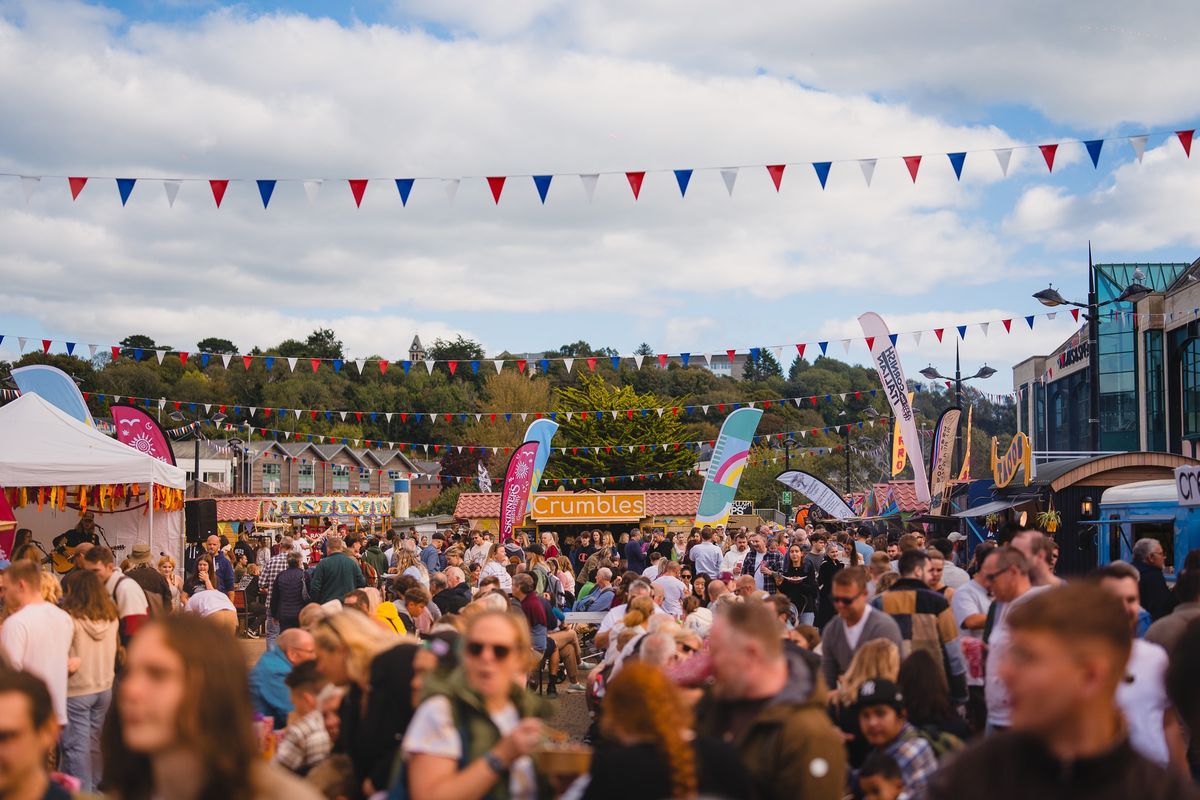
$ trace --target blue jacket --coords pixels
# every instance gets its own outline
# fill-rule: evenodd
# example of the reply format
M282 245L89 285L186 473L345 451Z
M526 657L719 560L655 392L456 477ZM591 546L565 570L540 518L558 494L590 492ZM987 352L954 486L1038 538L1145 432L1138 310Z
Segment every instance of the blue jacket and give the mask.
M648 566L645 552L642 541L630 539L625 546L625 550L624 555L627 562L627 569L641 574Z
M419 558L430 574L444 570L444 560L441 553L434 545L430 544L420 551Z
M220 592L228 593L233 591L235 586L235 576L234 569L230 561L225 557L223 553L219 553L215 557L214 562L216 569L216 587Z
M275 730L285 728L289 714L293 708L290 697L290 691L284 681L294 667L280 648L273 647L264 653L250 673L249 680L252 702L255 711L265 716L273 716Z

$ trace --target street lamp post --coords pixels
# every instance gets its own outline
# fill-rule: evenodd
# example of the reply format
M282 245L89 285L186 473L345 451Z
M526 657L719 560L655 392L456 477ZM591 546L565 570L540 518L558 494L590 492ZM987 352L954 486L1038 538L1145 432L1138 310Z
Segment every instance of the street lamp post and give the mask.
M1146 277L1139 268L1133 272L1133 280L1117 298L1099 303L1090 240L1088 246L1088 293L1087 304L1066 300L1051 284L1048 288L1035 293L1032 297L1045 306L1054 307L1065 305L1083 309L1088 324L1089 362L1089 438L1091 451L1100 452L1100 381L1098 336L1099 332L1099 309L1112 303L1123 302L1136 303L1154 291L1140 282Z
M920 371L920 374L930 380L944 380L953 382L955 406L961 410L964 402L963 385L965 381L978 379L985 380L995 375L997 370L986 365L982 366L974 375L963 377L961 371L961 363L958 345L956 341L956 353L955 372L953 378L942 375L931 365ZM956 427L955 452L955 457L952 461L951 472L956 477L961 467L961 460L963 456L961 442L961 426L962 420L960 415L959 423Z

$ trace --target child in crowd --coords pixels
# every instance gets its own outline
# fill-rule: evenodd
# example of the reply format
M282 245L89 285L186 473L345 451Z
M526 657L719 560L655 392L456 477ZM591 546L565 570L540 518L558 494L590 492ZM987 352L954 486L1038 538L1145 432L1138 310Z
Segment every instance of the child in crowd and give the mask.
M353 765L349 757L345 755L336 755L327 759L316 766L307 775L306 780L318 790L328 800L349 800L354 794L354 778Z
M894 758L880 752L874 752L868 757L859 771L859 787L864 800L906 800L910 796L905 793L903 777L899 766Z
M284 681L290 690L294 711L276 752L275 761L298 775L305 775L312 767L329 757L333 744L325 727L324 716L318 702L318 696L325 682L318 670L315 661L306 661L295 666Z

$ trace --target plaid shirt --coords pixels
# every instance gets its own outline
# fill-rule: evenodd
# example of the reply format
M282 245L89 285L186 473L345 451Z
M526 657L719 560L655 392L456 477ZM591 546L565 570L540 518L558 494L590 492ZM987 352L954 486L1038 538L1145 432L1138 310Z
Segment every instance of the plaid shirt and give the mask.
M276 579L287 567L288 551L284 551L272 557L262 571L259 584L260 590L264 595L266 608L270 609L271 595Z
M774 574L783 572L785 568L784 556L775 549L768 549L763 555L758 565L758 574L762 577L763 590L769 594L775 594L777 590ZM756 575L755 562L759 552L751 549L743 562L741 575ZM762 572L763 567L770 569L772 574Z
M324 724L322 712L318 709L302 717L288 727L279 741L275 756L276 762L294 772L304 774L310 768L329 757L332 747L332 743Z
M883 752L895 760L900 769L904 784L905 792L913 796L923 796L926 784L938 768L936 756L930 743L919 735L911 724L906 723L899 736L884 748Z

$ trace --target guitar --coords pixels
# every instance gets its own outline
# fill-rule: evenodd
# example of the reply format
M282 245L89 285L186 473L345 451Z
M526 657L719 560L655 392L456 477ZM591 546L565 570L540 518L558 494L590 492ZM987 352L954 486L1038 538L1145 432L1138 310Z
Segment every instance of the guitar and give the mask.
M51 565L53 570L56 574L63 575L74 569L73 559L76 551L76 546L61 545L57 547L46 557L45 562ZM126 550L126 545L115 545L110 547L114 554Z

